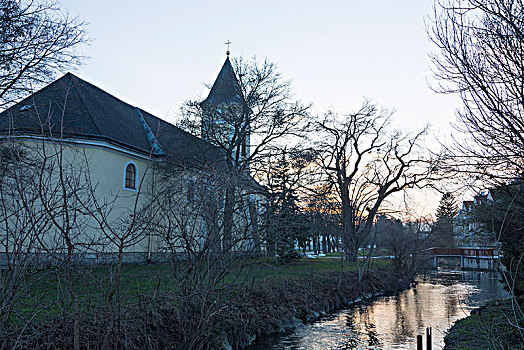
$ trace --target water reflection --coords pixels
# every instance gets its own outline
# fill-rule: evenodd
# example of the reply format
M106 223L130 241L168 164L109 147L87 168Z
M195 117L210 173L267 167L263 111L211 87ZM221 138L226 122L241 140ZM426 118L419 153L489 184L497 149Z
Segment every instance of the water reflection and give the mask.
M291 334L279 337L260 340L252 349L404 349L414 349L417 334L423 334L426 327L433 326L433 337L434 349L442 348L444 333L455 321L468 315L473 308L483 304L488 300L508 297L500 283L498 274L494 272L474 272L470 271L444 272L440 271L418 276L418 286L393 297L383 297L368 305L362 305L349 309L310 325L298 329Z
M342 348L347 349L357 349L358 345L366 344L371 347L372 346L376 347L381 345L375 324L369 321L369 312L365 312L363 308L359 308L358 320L350 313L345 313L346 320L346 324L348 332L346 333L347 338Z

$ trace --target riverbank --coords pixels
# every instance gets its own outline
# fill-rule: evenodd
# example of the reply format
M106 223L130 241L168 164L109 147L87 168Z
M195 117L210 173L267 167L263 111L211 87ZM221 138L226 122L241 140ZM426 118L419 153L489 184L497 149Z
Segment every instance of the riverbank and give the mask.
M270 280L262 281L257 288L244 294L239 301L240 308L231 310L227 318L232 322L228 327L226 347L236 349L245 347L254 342L256 338L290 330L304 323L313 322L323 315L333 312L368 299L383 295L392 295L409 288L412 275L407 275L386 269L382 269L367 272L359 282L357 273L347 272L342 274L334 272L319 275L312 279L276 282ZM242 317L249 314L248 318Z
M483 306L472 311L471 315L456 322L448 332L444 339L445 343L444 350L493 349L524 349L524 342L516 328L508 322L515 320L513 311L509 300L502 301L492 301ZM521 327L524 322L524 320L520 320Z
M175 284L171 289L162 276L169 270L160 266L128 267L114 307L110 309L95 298L83 299L81 315L79 319L80 341L88 348L99 348L108 328L110 316L114 319L110 342L114 348L138 349L206 349L210 348L239 349L247 347L259 337L289 330L303 323L311 322L323 315L379 295L394 294L408 287L412 276L394 272L382 267L365 273L360 281L355 267L346 263L343 272L335 270L341 266L331 259L310 261L304 260L289 266L275 265L266 259L257 262L257 267L242 275L243 282L218 285L214 289L195 287L184 298ZM41 318L22 334L15 328L0 333L0 348L72 348L73 315L65 310L59 314L51 308L62 305L50 304L40 314ZM45 288L40 288L39 300L48 304L46 293L52 296L55 285L48 282ZM155 278L148 283L158 282L153 290L145 283L149 272L155 273ZM98 297L104 297L85 286L85 292ZM136 287L131 282L131 274L136 282ZM136 292L131 288L140 288Z

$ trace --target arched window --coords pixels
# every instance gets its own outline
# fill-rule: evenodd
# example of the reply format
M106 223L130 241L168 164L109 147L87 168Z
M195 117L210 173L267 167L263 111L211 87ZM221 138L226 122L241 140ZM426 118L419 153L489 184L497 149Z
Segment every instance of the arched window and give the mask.
M136 180L137 176L136 166L132 163L128 163L125 170L125 176L124 187L127 189L131 189L136 190Z

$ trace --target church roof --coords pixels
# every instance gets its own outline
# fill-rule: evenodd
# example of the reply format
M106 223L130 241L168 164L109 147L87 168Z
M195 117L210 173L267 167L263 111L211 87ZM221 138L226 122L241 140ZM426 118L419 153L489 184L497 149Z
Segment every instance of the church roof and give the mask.
M166 155L186 164L206 161L217 162L220 157L220 151L208 143L141 109L128 104L99 88L68 72L62 77L4 111L0 115L0 134L24 135L28 134L55 138L68 137L96 140L105 140L123 147L149 155L162 156Z
M246 105L240 85L230 61L228 56L227 57L211 89L208 96L201 104L202 108L207 108L209 106L217 106L224 103L238 103Z
M462 209L467 212L470 212L474 204L474 202L472 201L463 201L463 207Z

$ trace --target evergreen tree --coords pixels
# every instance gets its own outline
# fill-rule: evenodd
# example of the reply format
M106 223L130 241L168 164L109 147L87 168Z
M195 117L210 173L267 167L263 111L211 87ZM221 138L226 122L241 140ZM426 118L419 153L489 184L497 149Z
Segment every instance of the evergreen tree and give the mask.
M443 194L439 203L436 213L437 221L433 230L433 239L435 244L442 246L449 247L454 245L453 232L453 220L456 215L458 211L458 207L455 199L450 192Z
M448 192L443 195L439 203L439 206L436 213L437 221L442 220L446 220L450 221L456 216L458 211L458 207L455 199L452 194Z
M266 187L270 195L269 198L266 230L269 249L274 251L279 257L280 262L287 263L296 258L300 257L299 252L294 250L294 244L296 240L303 245L310 237L310 226L309 219L305 213L303 213L299 205L299 189L303 184L306 169L312 160L310 152L297 149L288 150L286 149L280 154L276 155L268 168L267 175L271 175L266 183Z

